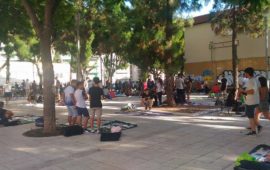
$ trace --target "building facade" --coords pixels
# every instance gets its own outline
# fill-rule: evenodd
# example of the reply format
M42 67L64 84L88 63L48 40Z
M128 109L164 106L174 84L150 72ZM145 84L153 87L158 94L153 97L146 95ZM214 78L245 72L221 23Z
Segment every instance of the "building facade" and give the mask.
M205 15L194 18L195 23L193 27L187 28L185 34L185 57L186 61L185 68L186 73L191 75L198 76L208 76L214 78L220 75L224 72L231 75L232 65L232 58L231 35L223 36L215 35L211 28L210 19L210 15ZM238 34L237 40L238 48L237 47L239 62L239 72L247 67L252 67L258 72L264 75L267 68L267 60L265 56L265 37L256 38L252 38L245 34Z

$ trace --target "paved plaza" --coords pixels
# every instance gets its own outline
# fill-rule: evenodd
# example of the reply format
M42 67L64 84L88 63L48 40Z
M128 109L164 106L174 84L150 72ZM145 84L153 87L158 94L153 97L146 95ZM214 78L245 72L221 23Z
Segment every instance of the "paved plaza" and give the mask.
M139 97L120 97L112 100L105 101L104 106L104 119L125 121L138 124L138 127L124 131L120 141L116 142L99 142L99 135L90 133L67 138L62 136L41 138L32 138L23 136L22 133L35 127L34 124L29 124L11 127L0 127L0 170L232 170L234 166L234 162L236 158L240 153L249 151L255 146L259 144L269 144L270 129L268 121L262 120L264 128L261 134L257 136L245 136L246 131L244 127L248 125L247 118L236 116L221 116L213 113L200 115L191 113L180 113L174 112L173 115L163 116L134 116L126 114L114 114L125 104L130 102L139 105ZM7 108L11 109L18 115L23 115L30 114L41 115L42 111L42 105L27 105L23 100L11 101ZM64 122L67 114L65 108L61 106L57 106L57 122Z

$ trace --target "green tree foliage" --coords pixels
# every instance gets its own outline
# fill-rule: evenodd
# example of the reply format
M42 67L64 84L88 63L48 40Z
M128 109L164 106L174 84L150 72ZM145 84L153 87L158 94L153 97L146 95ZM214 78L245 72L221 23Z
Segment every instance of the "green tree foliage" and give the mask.
M234 87L238 89L238 67L237 44L237 34L242 33L249 34L250 36L255 38L263 35L264 26L263 23L263 17L262 13L270 4L269 0L262 0L258 1L252 0L215 0L214 8L212 15L212 28L215 33L221 35L228 35L230 32L232 35L232 59L233 73Z
M131 8L130 6L129 22L131 33L129 34L130 38L130 42L127 47L129 52L128 61L137 65L144 71L151 71L156 69L163 70L166 76L166 85L167 101L169 105L173 105L173 100L172 96L174 84L174 74L180 71L180 67L184 66L184 32L185 20L178 17L184 12L195 10L200 8L205 1L195 0L184 0L180 1L176 0L157 0L153 1L139 0L130 0Z
M96 14L96 18L93 21L93 28L95 36L93 44L93 47L96 54L103 55L102 60L104 65L106 69L106 74L111 84L113 75L116 70L126 68L127 66L127 62L124 57L128 55L124 48L129 40L128 32L129 33L127 22L127 15L126 17L127 8L124 0L119 0L117 1L103 1L100 5Z
M67 54L72 57L71 62L71 66L74 72L77 68L79 66L80 71L77 72L78 76L81 77L89 70L89 62L91 58L92 54L92 43L94 39L94 35L92 26L96 16L97 11L100 1L98 0L89 1L87 0L81 0L79 1L70 1L69 3L74 7L69 14L71 23L70 21L69 27L66 28L65 32L59 41L55 43L56 50L57 50L63 54ZM78 43L80 44L78 50ZM77 18L79 15L79 19Z
M39 41L34 37L35 36L27 38L18 36L20 35L16 35L14 36L13 36L11 41L14 45L14 49L18 58L22 61L25 61L33 63L36 66L39 78L42 83L43 78L40 66L41 60L39 45Z

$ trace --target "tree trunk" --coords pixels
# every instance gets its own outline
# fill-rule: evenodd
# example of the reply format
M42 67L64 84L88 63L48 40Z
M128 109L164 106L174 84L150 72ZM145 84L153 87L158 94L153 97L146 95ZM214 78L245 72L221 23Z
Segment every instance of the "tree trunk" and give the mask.
M56 129L55 112L55 99L54 86L53 88L54 82L54 73L52 61L51 52L51 45L49 29L45 27L42 33L40 40L40 48L43 73L44 77L43 81L43 85L44 105L43 113L44 117L44 133L54 133Z
M38 75L41 83L42 81L43 83L43 77L40 69L38 63L35 62L34 65L36 66Z
M10 57L11 56L7 55L6 60L6 82L7 84L10 80Z
M236 89L238 89L239 85L238 78L239 71L238 70L238 64L237 47L237 38L236 21L236 10L234 6L233 11L233 16L232 33L232 59L233 75L233 83L234 81L233 87Z
M85 67L86 60L86 56L87 58L86 53L86 44L87 42L86 37L81 37L80 45L81 43L80 50L80 63L79 70L80 68L79 72L80 76L78 76L82 79L86 78L85 77L84 75L85 71L84 72L86 65Z
M166 88L167 102L168 106L173 106L174 104L173 95L174 81L173 74L170 68L170 64L171 66L173 56L172 51L172 45L173 27L173 11L171 5L170 0L167 0L166 20L166 29L165 27L166 34L167 48L165 52L165 59L166 64L165 69L166 83L165 81Z

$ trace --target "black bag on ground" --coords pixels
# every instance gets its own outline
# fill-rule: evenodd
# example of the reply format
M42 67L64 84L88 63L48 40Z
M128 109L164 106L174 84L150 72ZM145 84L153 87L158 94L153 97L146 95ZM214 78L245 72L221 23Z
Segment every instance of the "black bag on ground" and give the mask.
M14 120L12 121L8 121L3 123L4 126L15 126L20 124L20 121L18 120Z
M79 135L83 134L84 131L82 127L78 125L72 125L74 126L69 126L64 128L64 133L63 133L65 137L76 136L74 135Z
M42 117L38 117L40 118L35 119L35 123L36 127L44 127L44 118Z
M108 132L104 132L106 133L101 133L100 137L100 141L119 141L121 136L121 132L112 133Z

